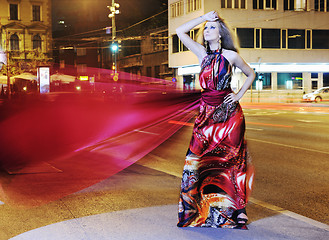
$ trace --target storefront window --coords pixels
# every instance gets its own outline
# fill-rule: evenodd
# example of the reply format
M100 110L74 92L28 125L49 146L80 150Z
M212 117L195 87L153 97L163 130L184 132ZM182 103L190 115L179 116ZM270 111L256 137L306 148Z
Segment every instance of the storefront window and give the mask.
M324 87L329 86L329 73L323 73L323 85Z
M302 73L278 73L277 76L277 85L279 90L291 90L289 89L301 90L303 86L303 82Z
M252 88L258 90L268 90L272 88L271 81L271 73L257 73L256 71L256 76L254 82L253 80Z
M183 75L183 90L186 91L194 90L195 88L195 75L193 74L189 75Z

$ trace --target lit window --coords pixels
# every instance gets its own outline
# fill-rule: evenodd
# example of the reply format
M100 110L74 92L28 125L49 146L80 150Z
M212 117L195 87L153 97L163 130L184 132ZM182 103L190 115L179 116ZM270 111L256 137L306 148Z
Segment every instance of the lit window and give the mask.
M328 12L329 12L329 1L327 0L314 0L314 7L315 11Z
M184 3L183 1L179 1L177 2L176 2L172 4L171 5L171 16L172 18L177 17L183 15L184 11Z
M270 10L277 9L277 0L253 0L253 9L265 9Z
M306 0L284 0L284 10L299 11L305 11L306 9Z
M264 73L256 72L255 82L254 80L251 87L256 90L260 90L271 89L272 87L272 79L271 73Z
M282 73L278 72L277 75L277 86L279 90L294 89L302 89L303 83L302 73Z
M246 7L246 0L221 0L221 8L230 8L241 9L245 9Z
M201 0L187 0L187 13L201 9Z

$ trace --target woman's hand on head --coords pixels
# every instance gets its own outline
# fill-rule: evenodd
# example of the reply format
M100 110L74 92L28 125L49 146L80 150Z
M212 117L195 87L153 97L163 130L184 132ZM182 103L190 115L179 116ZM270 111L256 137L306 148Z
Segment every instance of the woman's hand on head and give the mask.
M219 18L219 17L216 11L211 11L207 13L202 16L201 16L203 20L212 22L218 20Z

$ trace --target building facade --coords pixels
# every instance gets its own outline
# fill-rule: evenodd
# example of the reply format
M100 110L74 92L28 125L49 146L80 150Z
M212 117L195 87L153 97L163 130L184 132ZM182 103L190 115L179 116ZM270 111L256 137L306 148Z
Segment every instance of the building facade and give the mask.
M52 54L52 33L51 10L51 0L0 0L0 48L4 51L8 53L8 60L11 70L11 75L19 74L25 71L32 72L36 72L36 68L41 65L47 65L50 63Z
M172 81L174 74L173 69L168 67L168 30L167 27L165 27L154 29L145 33L145 35L134 39L134 40L121 40L122 48L122 52L118 61L118 67L120 71L128 72L138 76L145 76L153 78L168 80ZM135 52L130 50L131 54L128 52L124 53L124 49L130 49L135 48Z
M177 27L191 19L198 17L212 10L216 10L219 14L228 24L239 40L240 54L255 71L257 75L252 87L259 91L271 93L287 92L302 93L325 86L329 86L329 0L222 0L218 1L206 0L169 0L169 67L177 68L178 87L183 88L199 88L197 79L200 70L196 56L190 51L184 47L177 37L175 30ZM236 90L242 86L244 79L242 72L236 71L232 81L232 88ZM190 32L190 36L196 39L201 26L198 26Z

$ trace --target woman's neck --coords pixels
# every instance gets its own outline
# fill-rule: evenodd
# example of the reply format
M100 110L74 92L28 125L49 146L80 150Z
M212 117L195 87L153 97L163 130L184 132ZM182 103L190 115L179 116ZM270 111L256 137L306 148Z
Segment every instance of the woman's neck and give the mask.
M213 42L209 42L209 46L211 51L214 51L221 48L221 44L217 41Z

